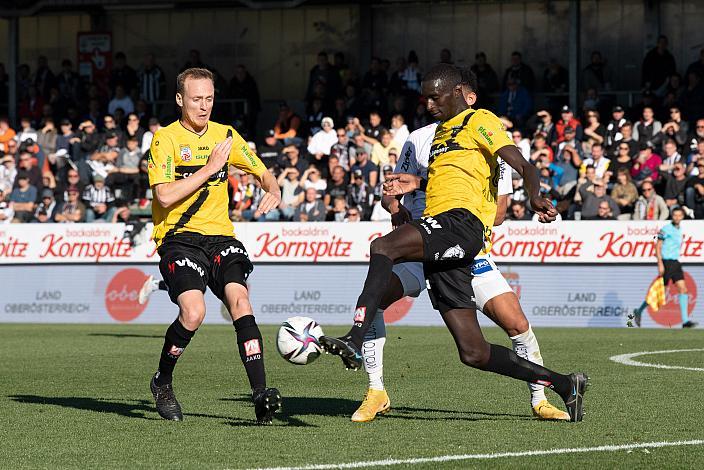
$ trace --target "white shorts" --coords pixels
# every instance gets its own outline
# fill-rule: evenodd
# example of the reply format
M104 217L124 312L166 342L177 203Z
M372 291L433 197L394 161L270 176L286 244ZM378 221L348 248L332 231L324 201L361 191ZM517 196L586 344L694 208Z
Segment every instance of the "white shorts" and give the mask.
M509 292L513 292L511 288L492 259L490 255L486 255L475 259L472 268L473 279L472 282L477 308L482 311L488 301L497 296ZM395 265L393 271L399 278L404 291L404 296L417 297L425 290L426 286L422 263L418 262L409 262Z

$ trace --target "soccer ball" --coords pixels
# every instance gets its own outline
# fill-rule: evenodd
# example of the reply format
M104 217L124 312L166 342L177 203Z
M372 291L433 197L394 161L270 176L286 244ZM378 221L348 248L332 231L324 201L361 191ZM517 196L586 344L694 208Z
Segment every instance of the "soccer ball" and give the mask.
M277 348L282 357L293 364L300 365L308 364L314 361L322 352L322 347L320 346L319 339L323 334L322 328L318 325L316 321L308 317L296 316L287 319L281 326L278 332L277 339Z

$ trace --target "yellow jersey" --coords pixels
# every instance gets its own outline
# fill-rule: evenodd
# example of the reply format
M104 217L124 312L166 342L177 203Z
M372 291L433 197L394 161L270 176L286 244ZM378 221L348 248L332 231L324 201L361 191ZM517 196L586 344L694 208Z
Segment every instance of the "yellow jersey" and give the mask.
M496 153L502 147L514 144L508 136L500 120L491 112L483 109L475 110L470 108L442 123L437 127L430 151L424 216L432 216L456 208L464 208L471 212L487 227L493 227L497 207L496 204L500 171Z
M197 191L169 208L162 207L155 197L152 202L153 238L158 247L166 237L177 233L190 232L206 235L234 236L234 227L229 217L228 202L228 166L232 165L259 178L266 170L265 166L239 134L232 127L209 121L205 134L199 135L185 128L179 120L155 133L148 155L148 170L150 186L171 182L188 177L200 169L206 164L215 145L227 139L228 131L232 132L233 142L229 160L220 171L211 176Z

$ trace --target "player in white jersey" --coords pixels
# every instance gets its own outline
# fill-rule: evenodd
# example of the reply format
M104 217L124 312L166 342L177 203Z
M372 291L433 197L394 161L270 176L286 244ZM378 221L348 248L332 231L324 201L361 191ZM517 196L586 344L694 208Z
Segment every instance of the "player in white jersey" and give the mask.
M520 306L518 299L492 259L489 249L485 249L475 259L472 269L473 278L472 283L478 309L503 329L511 339L514 351L518 356L539 364L543 364L537 340ZM418 297L426 287L423 265L420 261L394 265L394 275L382 305L365 337L362 349L365 370L369 376L369 385L364 401L352 417L352 421L360 422L372 421L376 415L390 411L390 401L383 382L383 350L386 338L383 309L404 296ZM436 122L411 133L403 148L394 173L408 173L426 177L430 149L437 126ZM391 214L394 228L407 220L420 218L425 208L425 192L415 191L404 196L402 207L396 198L384 197L384 203ZM533 414L540 419L569 420L569 415L548 402L542 385L529 383ZM512 189L511 169L500 159L500 177L498 187L496 226L502 223Z

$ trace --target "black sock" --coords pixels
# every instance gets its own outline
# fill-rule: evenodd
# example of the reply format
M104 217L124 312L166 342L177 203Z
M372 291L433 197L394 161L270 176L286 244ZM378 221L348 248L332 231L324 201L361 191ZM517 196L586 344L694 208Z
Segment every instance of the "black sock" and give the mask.
M641 315L643 310L645 310L645 309L647 306L648 305L646 301L644 301L636 310L638 315Z
M155 380L158 387L172 382L173 371L177 361L196 332L188 330L179 322L178 317L168 328L165 335L165 340L160 359L158 371Z
M165 281L161 280L158 284L158 289L160 290L167 291L168 289L166 284Z
M232 322L236 330L237 342L240 356L246 370L250 385L253 392L261 391L266 388L266 380L263 353L263 346L262 337L253 315L247 315Z
M521 380L546 386L552 389L562 397L567 398L571 392L571 384L568 376L554 372L544 367L521 358L508 348L490 343L490 356L489 361L483 370L489 371Z
M387 288L392 276L393 261L385 255L377 254L372 254L370 257L369 269L361 295L359 296L355 310L354 325L348 333L355 345L360 349L363 342L363 338L374 318L379 305L384 293Z

